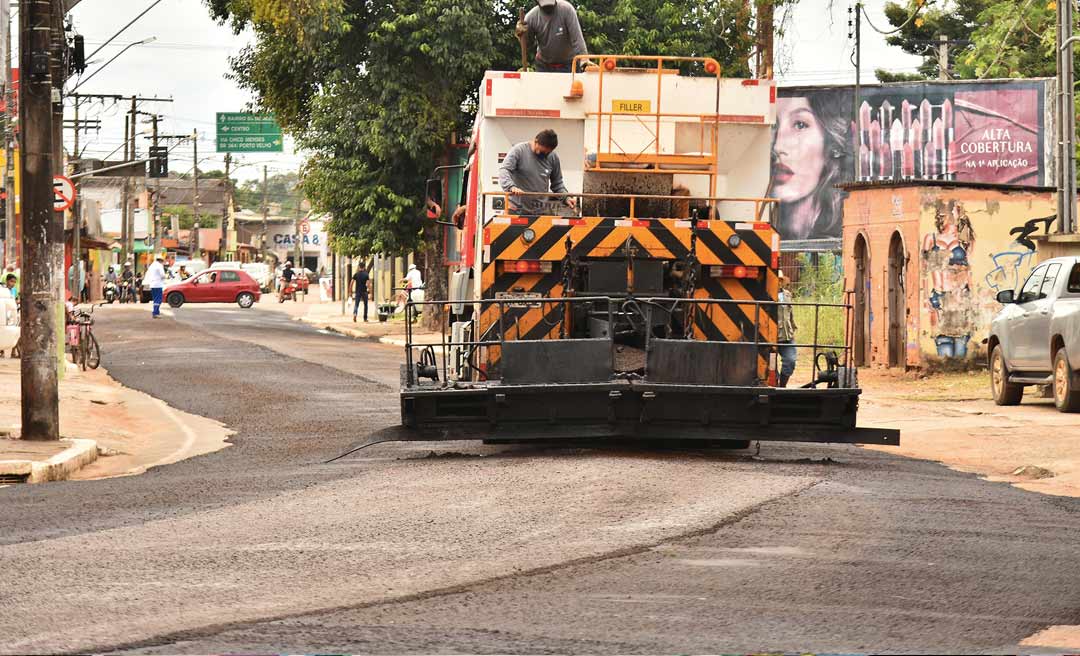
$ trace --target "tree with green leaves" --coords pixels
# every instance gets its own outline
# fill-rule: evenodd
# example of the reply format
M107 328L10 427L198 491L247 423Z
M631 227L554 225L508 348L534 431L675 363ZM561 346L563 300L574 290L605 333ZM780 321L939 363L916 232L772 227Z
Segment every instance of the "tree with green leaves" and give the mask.
M282 214L291 216L295 214L302 201L303 196L299 187L299 175L295 172L269 174L266 180L266 199L268 204L280 204ZM263 179L248 179L242 183L234 184L234 203L237 209L248 209L261 212L264 196Z
M433 255L425 259L430 298L439 297L445 273L441 261L441 227L423 219L424 179L443 159L452 134L467 134L478 103L477 90L485 70L515 70L520 64L518 43L512 32L520 7L530 8L533 2L500 0L402 0L391 5L354 0L205 0L213 16L237 30L253 28L257 41L232 61L234 80L254 94L259 109L275 112L280 124L310 156L302 171L302 188L315 210L330 215L328 226L335 250L346 255L397 254L418 250ZM577 6L590 52L713 56L730 76L745 75L754 44L753 17L745 0L578 0ZM791 5L795 0L776 0L777 5Z
M918 74L923 78L936 78L938 74L938 58L937 45L940 34L949 38L950 77L961 79L1052 77L1056 74L1055 42L1056 38L1056 4L1051 0L908 0L904 3L888 2L884 9L890 24L899 31L887 38L888 44L901 47L905 52L925 57ZM896 75L882 69L878 77L883 82Z

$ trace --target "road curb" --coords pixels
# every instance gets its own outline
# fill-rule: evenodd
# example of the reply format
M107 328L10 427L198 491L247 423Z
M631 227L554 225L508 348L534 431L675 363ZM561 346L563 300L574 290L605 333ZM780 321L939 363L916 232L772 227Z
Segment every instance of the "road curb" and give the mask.
M26 460L0 460L0 476L24 477L26 483L39 483L64 480L83 467L97 460L99 452L96 440L73 438L65 438L60 441L71 444L65 450L42 462Z

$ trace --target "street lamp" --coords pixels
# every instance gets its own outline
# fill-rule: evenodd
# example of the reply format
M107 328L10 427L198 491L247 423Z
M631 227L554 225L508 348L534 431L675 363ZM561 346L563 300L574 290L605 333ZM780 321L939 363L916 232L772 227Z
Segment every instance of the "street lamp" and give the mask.
M158 39L155 37L150 37L140 41L131 43L126 46L118 53L103 65L99 67L89 76L79 82L69 93L73 93L95 76L101 71L132 47L152 43Z

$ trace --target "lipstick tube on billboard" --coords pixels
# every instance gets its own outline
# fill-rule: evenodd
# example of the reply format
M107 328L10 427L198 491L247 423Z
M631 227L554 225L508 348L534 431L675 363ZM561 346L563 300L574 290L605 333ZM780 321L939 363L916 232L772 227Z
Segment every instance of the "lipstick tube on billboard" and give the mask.
M871 111L869 103L864 100L860 106L859 115L860 145L869 143L870 137L868 133L871 123Z
M919 119L914 119L911 128L911 143L913 154L913 173L914 177L919 178L925 177L923 154L922 124Z
M919 105L919 118L920 124L924 132L922 136L922 141L925 146L930 143L930 136L929 132L931 128L932 114L931 106L928 100L924 98Z
M875 120L869 123L869 165L865 170L868 179L877 177L876 172L874 169L874 164L877 159L880 152L881 140L881 128L879 122Z
M950 100L946 99L942 105L942 112L945 130L946 143L951 143L954 139L954 123L953 106Z
M914 154L913 147L910 141L905 141L903 144L902 157L902 171L904 178L909 179L914 177L914 161L913 163Z
M903 135L903 128L900 119L894 119L891 126L890 143L892 167L892 178L898 179L902 176L903 154L903 148L904 144Z
M906 142L911 142L910 133L912 125L912 111L913 107L906 98L901 104L901 117L905 135L904 137Z
M870 150L866 144L860 145L860 151L859 155L860 159L860 169L862 173L860 180L870 180L872 176Z
M941 119L939 118L933 120L932 139L932 149L934 160L934 175L937 177L943 177L945 170L945 155L944 151L945 145L945 136L944 125Z
M947 148L948 162L947 179L952 180L957 180L957 167L956 163L957 151L957 145L955 141L949 141Z
M879 179L886 180L891 177L891 164L892 160L890 150L890 145L886 142L882 141L878 149L879 171Z

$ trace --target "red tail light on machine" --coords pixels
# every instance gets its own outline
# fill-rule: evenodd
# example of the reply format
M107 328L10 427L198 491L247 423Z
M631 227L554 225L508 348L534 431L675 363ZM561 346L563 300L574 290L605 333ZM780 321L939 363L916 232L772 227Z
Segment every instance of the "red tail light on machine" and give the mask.
M552 270L552 261L525 260L509 260L500 262L504 273L550 273Z
M759 279L764 268L756 266L732 265L715 265L710 267L709 273L711 277L716 278Z

